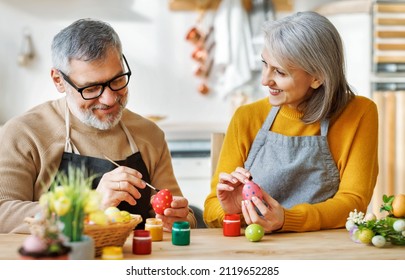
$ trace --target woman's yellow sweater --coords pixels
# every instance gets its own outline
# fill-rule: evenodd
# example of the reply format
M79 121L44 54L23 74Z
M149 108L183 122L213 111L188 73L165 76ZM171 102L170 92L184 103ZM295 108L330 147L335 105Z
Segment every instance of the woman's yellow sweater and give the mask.
M285 209L285 221L281 231L309 231L343 227L350 212L355 209L365 212L372 197L378 174L378 116L376 104L366 97L356 96L336 119L331 121L327 137L332 156L340 173L340 184L337 193L331 198L323 202L314 204L298 204L289 209ZM254 139L265 120L271 108L268 98L264 98L253 103L242 106L236 111L230 123L225 137L216 171L211 182L211 192L205 201L204 218L206 224L210 227L221 227L223 219L225 213L221 207L216 194L216 189L219 173L224 172L229 173L239 166L243 167ZM301 136L320 135L320 123L306 125L300 119L302 114L286 106L282 106L270 130L288 136Z

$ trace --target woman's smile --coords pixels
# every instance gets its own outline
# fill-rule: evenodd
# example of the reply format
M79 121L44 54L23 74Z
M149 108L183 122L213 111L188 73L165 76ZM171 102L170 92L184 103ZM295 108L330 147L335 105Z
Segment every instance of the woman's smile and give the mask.
M279 89L275 89L269 88L269 93L274 96L280 95L279 94L283 91Z

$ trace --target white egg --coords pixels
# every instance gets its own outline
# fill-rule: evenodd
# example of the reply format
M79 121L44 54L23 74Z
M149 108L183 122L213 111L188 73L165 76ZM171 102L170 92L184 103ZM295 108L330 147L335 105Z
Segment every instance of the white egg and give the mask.
M345 225L345 226L347 230L347 231L351 231L355 225L353 221L349 220L348 220Z
M397 232L401 232L405 230L405 220L396 220L393 225L394 230Z
M120 212L120 210L116 207L111 206L111 207L106 208L104 211L104 213L108 216L113 215L118 212Z
M377 235L373 237L371 241L374 246L379 247L383 247L385 245L386 241L386 240L383 236L379 235Z

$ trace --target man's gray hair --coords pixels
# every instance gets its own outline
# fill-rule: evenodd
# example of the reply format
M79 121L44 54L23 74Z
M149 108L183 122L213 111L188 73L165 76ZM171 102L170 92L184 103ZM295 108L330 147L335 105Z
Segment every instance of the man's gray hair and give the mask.
M84 61L91 61L101 59L106 56L107 52L111 50L115 50L120 54L122 54L122 45L119 36L115 31L107 22L87 18L78 20L60 31L54 38L51 46L53 67L54 67L68 74L70 69L70 62L72 59Z

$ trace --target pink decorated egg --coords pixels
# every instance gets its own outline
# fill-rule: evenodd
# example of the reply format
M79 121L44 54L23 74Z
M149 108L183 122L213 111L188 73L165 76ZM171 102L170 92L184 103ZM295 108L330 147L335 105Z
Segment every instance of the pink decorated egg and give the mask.
M262 191L259 185L258 185L252 181L246 182L243 188L242 193L243 200L251 200L253 196L254 196L258 197L261 200L263 200L263 196Z
M154 210L157 214L161 214L163 215L164 210L171 207L171 202L173 201L173 197L171 193L168 189L164 189L162 190L161 190L155 195L153 200L152 202L152 206Z
M34 235L29 235L24 241L22 246L25 251L31 253L39 253L43 252L47 249L47 245L45 241L39 237Z

